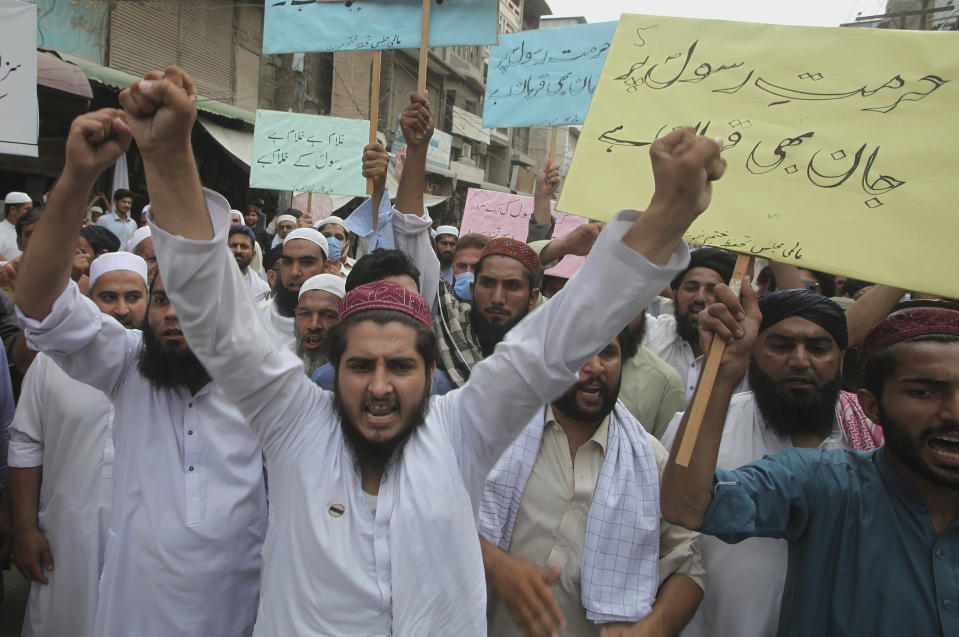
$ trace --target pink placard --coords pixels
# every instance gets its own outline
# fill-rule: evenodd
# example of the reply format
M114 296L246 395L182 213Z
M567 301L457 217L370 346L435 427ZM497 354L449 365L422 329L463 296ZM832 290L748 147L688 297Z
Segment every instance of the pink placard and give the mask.
M292 201L292 207L305 213L309 213L315 222L332 214L334 209L334 203L333 199L330 195L323 193L312 193L312 198L308 192L295 192ZM307 205L309 203L309 211Z
M510 237L523 241L527 238L529 220L533 210L534 201L533 197L473 188L468 188L460 234L475 232L484 234L492 238L501 237ZM551 200L551 212L556 219L553 238L563 237L579 225L586 223L588 219L555 211L556 202ZM569 255L554 267L546 271L548 275L568 278L582 266L585 258Z

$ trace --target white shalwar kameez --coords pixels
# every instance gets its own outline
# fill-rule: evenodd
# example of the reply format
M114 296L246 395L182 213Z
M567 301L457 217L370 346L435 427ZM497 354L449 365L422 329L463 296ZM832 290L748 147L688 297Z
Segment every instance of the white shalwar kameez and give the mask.
M39 500L38 527L49 543L55 569L47 572L48 584L31 583L21 637L62 636L87 637L93 634L98 584L104 556L110 511L114 449L112 436L113 404L102 392L71 378L42 352L35 358L24 378L15 417L11 426L9 465L17 468L43 467Z
M265 544L261 599L254 635L280 637L299 635L371 636L486 635L486 585L474 517L488 470L540 407L574 383L580 367L605 346L689 260L686 247L679 247L666 268L656 267L618 241L636 218L630 211L608 225L591 257L563 291L512 330L493 355L476 366L467 386L431 400L428 416L381 482L374 516L368 507L353 458L344 441L331 394L314 385L303 372L302 362L292 353L273 346L259 322L241 339L235 338L237 318L249 311L250 300L226 247L230 207L220 195L207 192L207 204L216 234L210 241L184 240L151 225L164 283L195 353L228 397L237 403L262 443L269 470L271 521ZM209 290L220 290L219 298L209 296Z
M102 314L91 300L81 295L71 280L42 323L19 314L30 347L48 354L67 374L104 392L114 403L114 488L109 532L100 585L94 635L112 637L169 637L173 635L243 636L251 634L259 589L260 554L268 517L260 447L237 407L212 381L192 396L185 387L158 390L136 369L143 338L139 330L127 330L111 317ZM233 261L237 287L248 298L247 290Z

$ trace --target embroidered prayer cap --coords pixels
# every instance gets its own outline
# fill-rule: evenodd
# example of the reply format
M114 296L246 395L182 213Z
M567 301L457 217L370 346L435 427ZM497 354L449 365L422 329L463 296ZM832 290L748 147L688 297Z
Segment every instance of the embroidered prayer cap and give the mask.
M442 235L451 235L458 238L459 236L459 232L457 228L453 226L443 225L436 228L434 237L438 237Z
M893 345L904 340L918 336L938 334L959 336L959 312L954 304L934 303L923 301L921 306L908 306L894 312L878 323L865 335L861 345L861 356L864 361Z
M4 204L9 205L16 205L29 203L33 204L32 198L27 193L16 191L12 191L7 193L4 199Z
M144 226L137 229L130 238L126 247L126 251L132 253L139 244L147 238L151 237L151 230L149 226Z
M88 289L92 290L97 279L105 273L120 270L127 270L138 274L143 280L145 285L148 285L148 269L146 261L141 257L128 252L121 251L102 254L93 260L90 265Z
M326 291L342 299L346 295L345 284L345 279L336 275L328 273L315 275L306 280L301 286L298 296L298 299L302 298L305 293L314 290Z
M540 261L537 253L525 243L508 237L499 237L490 240L480 255L480 260L491 255L501 255L514 259L518 261L535 275L537 274L540 266Z
M321 248L325 257L329 259L330 250L326 237L316 230L311 228L296 228L289 233L285 238L283 242L284 246L292 240L301 239L313 242Z
M332 224L336 224L345 227L345 223L343 219L338 216L330 215L314 223L314 228L319 230L326 225Z
M237 223L230 226L228 237L237 234L244 234L251 239L251 245L255 246L256 240L255 233L247 226L243 223Z
M282 214L277 217L276 220L277 225L284 221L293 223L295 225L297 222L296 218L292 215L286 214Z
M805 319L821 327L830 334L841 351L848 347L848 331L845 313L837 303L818 293L803 289L787 289L764 294L758 299L759 307L762 314L762 321L759 329L761 333L783 320L795 316Z
M718 273L727 285L730 280L735 266L736 256L732 253L715 247L702 247L690 252L690 262L686 269L675 276L670 285L673 290L678 289L686 274L692 269L698 267L708 268Z
M368 310L390 310L404 313L419 321L428 327L431 327L431 312L429 304L422 296L407 290L397 282L381 280L359 286L353 289L346 294L340 304L340 321L344 320L355 314Z

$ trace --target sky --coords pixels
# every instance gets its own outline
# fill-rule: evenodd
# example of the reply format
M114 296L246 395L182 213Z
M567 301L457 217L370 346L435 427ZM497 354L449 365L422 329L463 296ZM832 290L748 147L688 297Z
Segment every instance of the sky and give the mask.
M546 0L556 16L585 16L590 23L618 19L621 13L631 13L683 17L690 17L811 26L837 26L841 23L853 21L859 12L864 16L883 13L887 0Z

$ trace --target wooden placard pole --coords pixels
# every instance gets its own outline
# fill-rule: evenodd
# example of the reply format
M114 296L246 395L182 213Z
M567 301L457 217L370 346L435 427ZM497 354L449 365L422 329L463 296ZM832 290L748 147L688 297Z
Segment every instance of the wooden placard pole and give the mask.
M371 73L370 114L369 144L377 143L378 118L381 68L382 51L374 51L373 55ZM367 194L373 195L373 183L372 179L367 179Z
M417 93L421 95L426 95L427 75L428 46L430 15L430 4L431 0L423 0L423 4L421 30L421 42L419 50L419 61L418 72Z
M558 128L554 126L551 132L551 138L549 154L549 159L550 163L554 163L556 154L557 142Z
M312 216L312 191L308 192L307 205L307 215Z
M726 345L725 341L714 337L704 362L703 369L691 404L689 408L690 413L676 458L677 465L688 467L699 433L704 415ZM730 288L739 297L743 277L748 274L753 264L753 259L751 255L739 254L734 269L730 282Z

